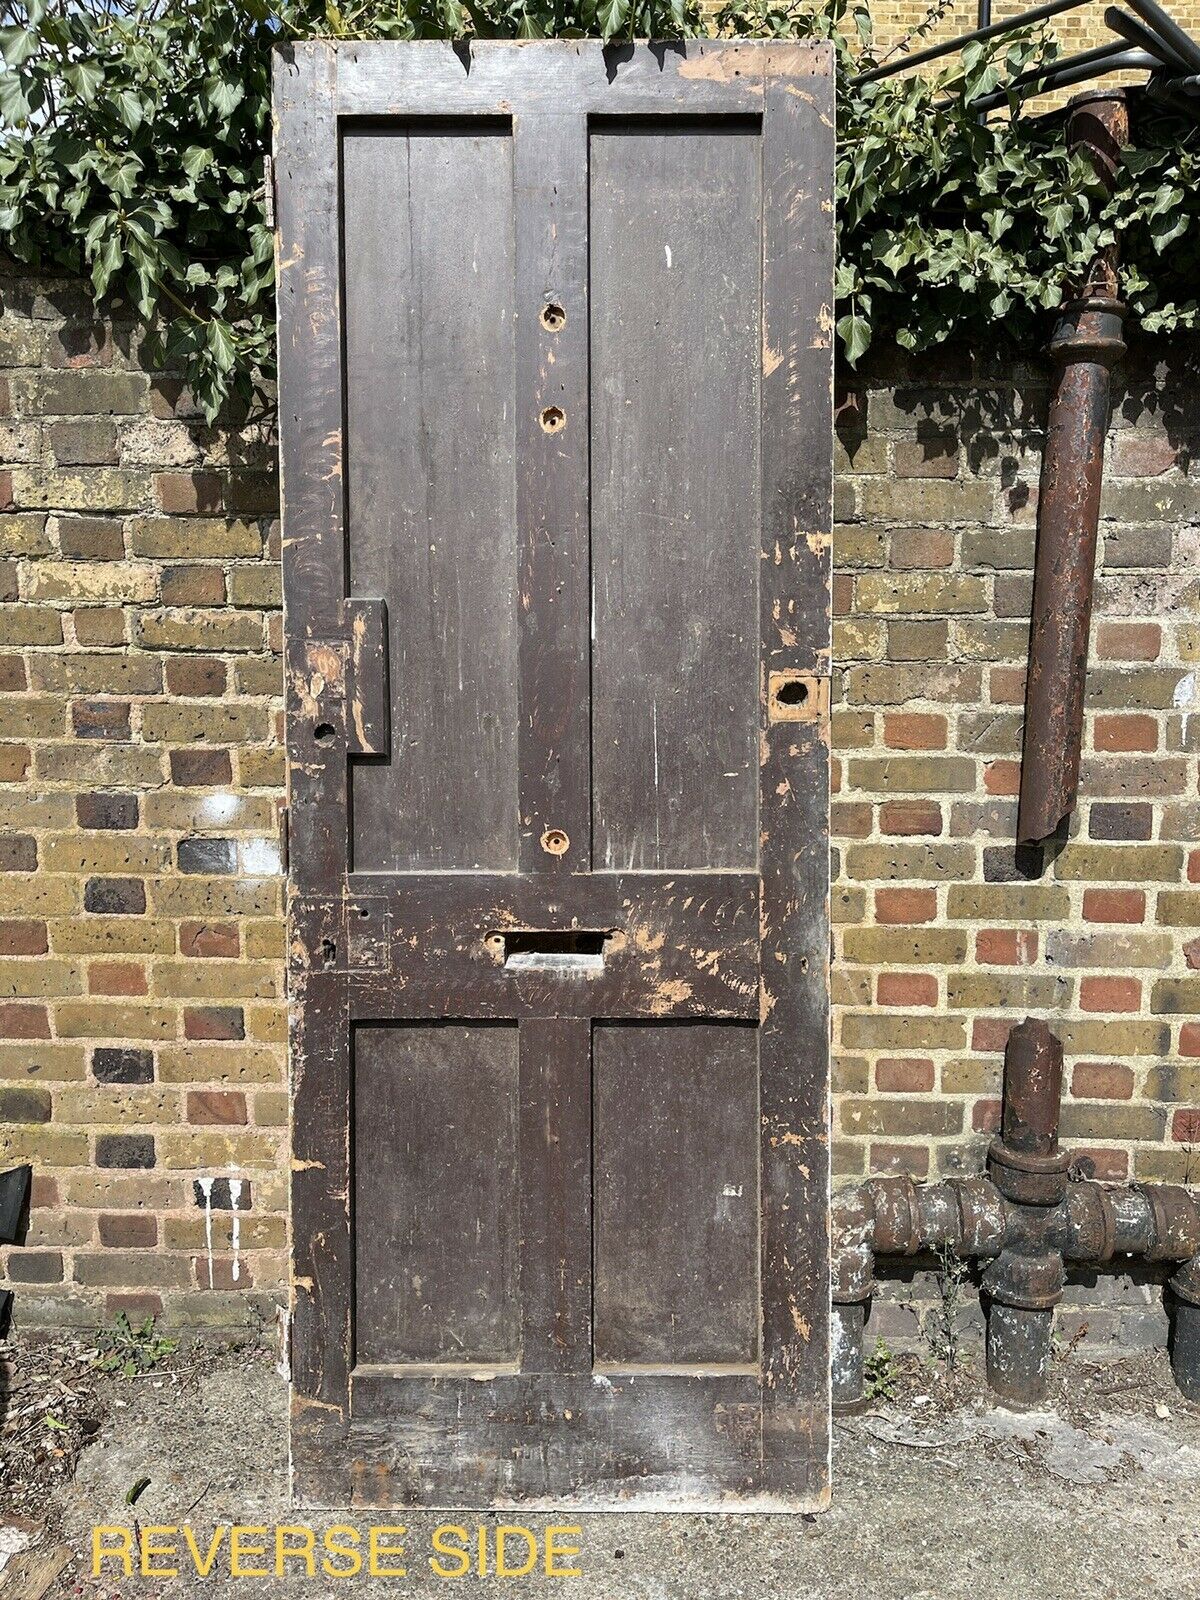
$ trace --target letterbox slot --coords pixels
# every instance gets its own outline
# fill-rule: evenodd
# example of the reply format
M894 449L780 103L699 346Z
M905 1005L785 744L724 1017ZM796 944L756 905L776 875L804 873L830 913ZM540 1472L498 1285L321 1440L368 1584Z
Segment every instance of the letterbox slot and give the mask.
M505 968L512 970L534 970L567 973L587 973L603 971L609 933L598 930L546 931L542 930L510 930L503 934Z

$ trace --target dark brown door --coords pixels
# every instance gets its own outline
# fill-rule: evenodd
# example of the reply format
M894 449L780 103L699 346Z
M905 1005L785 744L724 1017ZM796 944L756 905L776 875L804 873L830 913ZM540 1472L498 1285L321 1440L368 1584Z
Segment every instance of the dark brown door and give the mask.
M294 1275L294 1462L299 1496L328 1503L800 1508L821 1504L828 1482L828 787L832 90L829 48L750 42L601 50L597 44L302 46L277 62L280 325L290 774Z

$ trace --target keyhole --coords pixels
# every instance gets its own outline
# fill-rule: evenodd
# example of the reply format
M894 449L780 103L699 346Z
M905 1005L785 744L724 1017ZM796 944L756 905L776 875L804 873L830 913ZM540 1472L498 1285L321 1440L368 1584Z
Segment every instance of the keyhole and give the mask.
M543 327L549 332L557 332L565 325L566 317L564 308L556 302L549 302L543 308L540 314L540 320Z

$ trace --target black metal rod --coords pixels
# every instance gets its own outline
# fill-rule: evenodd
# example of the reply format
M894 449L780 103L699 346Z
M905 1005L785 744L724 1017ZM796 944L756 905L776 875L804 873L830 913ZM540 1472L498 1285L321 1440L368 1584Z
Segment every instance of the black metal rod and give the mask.
M1036 94L1046 93L1119 70L1155 70L1161 63L1143 51L1123 50L1117 53L1089 60L1074 58L1076 65L1056 64L1040 72L1028 74L1014 80L1003 90L997 90L972 102L973 109L983 111L995 109L1007 103L1009 92L1014 89L1032 90Z
M1158 57L1166 67L1176 71L1188 71L1188 63L1160 37L1137 19L1114 5L1106 9L1104 19L1107 26L1134 47L1141 48Z
M1196 72L1200 72L1200 49L1185 31L1153 0L1129 0L1129 4L1153 32L1157 34Z
M912 55L906 55L893 62L876 67L858 76L854 81L859 85L879 80L961 49L973 42L983 42L1007 32L1042 21L1084 4L1087 0L1048 0L1048 2L1016 17L989 24L964 35L934 45Z

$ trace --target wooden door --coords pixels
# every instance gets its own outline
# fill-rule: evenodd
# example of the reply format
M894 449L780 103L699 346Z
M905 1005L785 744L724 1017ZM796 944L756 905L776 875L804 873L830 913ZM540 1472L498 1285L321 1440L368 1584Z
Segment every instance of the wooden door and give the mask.
M276 79L279 302L288 694L294 1228L293 1453L297 1494L312 1503L800 1509L821 1504L828 1487L828 720L831 437L832 57L827 47L758 42L622 47L575 44L309 44L279 56Z

